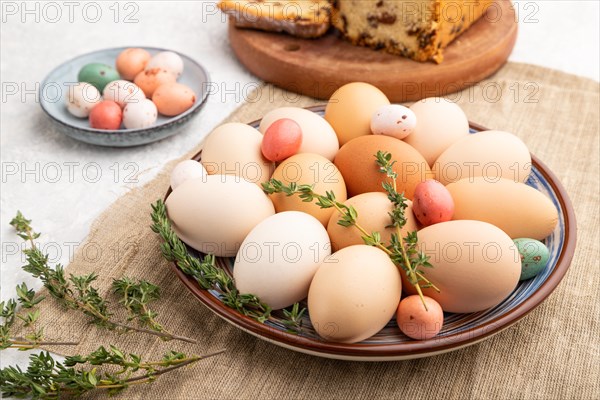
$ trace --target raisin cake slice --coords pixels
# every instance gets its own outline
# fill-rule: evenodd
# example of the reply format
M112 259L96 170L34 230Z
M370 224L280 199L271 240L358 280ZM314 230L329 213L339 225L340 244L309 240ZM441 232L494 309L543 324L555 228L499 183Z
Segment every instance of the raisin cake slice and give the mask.
M333 0L332 23L346 38L354 44L383 50L390 53L405 56L421 62L431 60L439 63L443 61L443 50L448 44L482 16L493 0Z
M236 27L257 29L276 32L285 32L294 36L304 38L316 38L326 33L330 26L331 6L328 0L282 0L278 1L266 0L246 0L242 1L230 0L224 0L219 3L219 8L233 19Z

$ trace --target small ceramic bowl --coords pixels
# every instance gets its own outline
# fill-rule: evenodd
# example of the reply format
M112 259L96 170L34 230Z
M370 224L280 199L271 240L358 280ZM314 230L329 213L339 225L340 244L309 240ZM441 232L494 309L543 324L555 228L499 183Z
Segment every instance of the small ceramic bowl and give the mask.
M511 326L543 302L546 297L557 287L568 269L575 250L576 238L576 224L574 211L567 194L555 175L536 157L532 154L532 172L526 183L550 198L558 210L559 220L554 232L544 241L550 252L549 260L545 269L534 278L520 282L511 295L495 307L480 312L463 314L445 313L444 324L440 333L432 339L419 341L408 338L399 329L393 319L380 332L362 342L353 344L333 343L320 338L312 326L308 315L303 315L301 332L297 334L290 333L284 323L281 310L275 311L265 323L260 323L224 305L216 292L202 289L193 278L183 273L175 263L171 264L173 271L195 297L217 315L238 328L268 342L296 351L322 357L344 360L367 361L385 361L410 359L431 356L459 349L482 341ZM232 277L235 258L216 258L216 264ZM471 122L470 127L473 134L487 129ZM308 108L321 116L324 112L324 106ZM188 251L195 256L202 257L197 251L188 247ZM258 128L260 121L255 121L251 125ZM201 160L201 152L194 159ZM306 301L301 305L306 308Z
M146 144L168 137L177 133L198 114L205 103L208 95L209 76L207 71L199 64L188 56L175 51L184 61L184 72L177 81L189 87L196 93L196 103L189 109L176 117L166 117L159 114L157 121L151 127L139 129L103 130L90 128L88 118L77 118L68 112L66 106L66 99L70 85L76 83L79 70L88 63L103 63L114 67L117 56L128 47L120 47L101 50L81 55L58 66L45 78L40 87L40 103L43 110L62 133L77 140L96 145L118 147L128 147ZM141 47L153 55L162 51L171 51L166 49L150 47Z

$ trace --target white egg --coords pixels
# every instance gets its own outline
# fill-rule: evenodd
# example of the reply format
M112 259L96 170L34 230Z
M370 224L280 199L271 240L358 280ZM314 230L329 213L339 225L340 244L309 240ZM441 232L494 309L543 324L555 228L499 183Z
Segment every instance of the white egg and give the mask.
M131 82L124 80L116 80L107 84L103 91L104 100L108 100L116 102L122 109L127 103L140 102L146 98L145 94L138 86Z
M415 113L408 108L401 105L393 104L381 106L373 115L371 121L371 130L373 134L379 134L394 137L398 139L403 139L412 133L413 133L417 123L417 119Z
M276 214L263 220L251 231L243 242L237 254L234 266L234 277L237 289L243 294L248 293L256 295L273 309L284 308L306 298L313 277L319 266L331 253L331 244L326 230L318 220L306 213L295 211L289 211Z
M184 64L182 58L177 54L173 52L169 51L165 51L157 54L150 59L145 68L145 70L149 70L155 68L159 68L164 69L172 73L178 78L183 72L184 68Z
M173 190L186 181L192 179L199 179L204 178L207 174L206 170L201 163L194 160L186 160L177 164L171 173L170 178L170 185Z
M66 100L67 104L67 110L76 117L81 118L87 118L93 107L102 100L102 96L96 87L88 83L81 82L69 87Z
M275 214L274 206L265 193L255 184L236 176L226 175L211 175L201 179L191 179L184 182L167 197L165 204L173 229L180 239L198 251L212 254L218 257L235 257L241 244L253 228L263 220Z
M127 103L123 111L123 123L126 129L133 129L146 128L151 126L156 122L158 113L156 105L150 99L143 99L142 101Z

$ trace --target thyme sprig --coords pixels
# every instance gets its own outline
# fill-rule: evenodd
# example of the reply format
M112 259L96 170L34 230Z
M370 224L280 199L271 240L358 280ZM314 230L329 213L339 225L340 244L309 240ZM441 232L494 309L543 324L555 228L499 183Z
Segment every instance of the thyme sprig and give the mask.
M246 294L240 294L236 288L233 280L223 269L216 267L214 255L208 254L201 260L191 255L184 244L176 235L167 216L165 203L159 199L152 207L152 230L162 238L161 250L163 255L167 260L176 262L179 268L186 274L194 278L202 289L216 291L225 305L236 310L244 315L252 318L262 323L268 319L271 313L271 308L259 300L257 296Z
M391 240L389 244L383 243L379 232L369 232L357 222L358 212L354 207L346 205L336 200L335 194L328 190L324 195L315 192L313 185L292 183L286 184L274 178L262 184L263 190L266 194L282 193L288 196L296 195L305 202L313 202L321 208L334 208L340 213L338 224L345 227L353 227L359 231L365 244L379 248L387 254L394 263L398 267L406 274L408 280L416 289L426 310L428 310L423 297L422 288L432 288L439 292L438 288L425 277L424 267L432 267L427 256L417 250L418 238L416 232L411 232L403 239L401 232L406 223L405 211L407 206L406 199L402 193L398 193L396 184L397 174L393 171L394 162L390 153L379 151L375 156L380 172L384 173L391 180L382 184L395 209L390 213L391 225L396 227L396 232L391 235Z
M218 294L223 304L261 323L265 322L271 317L272 309L253 294L242 294L236 288L234 280L222 269L216 266L214 255L208 254L201 259L193 256L188 250L186 246L176 234L172 228L171 223L168 217L165 203L161 200L157 200L152 206L152 224L151 229L162 238L161 249L162 254L168 261L175 262L180 270L194 279L202 289L214 291ZM297 332L300 327L302 314L298 311L294 312L294 309L298 310L298 305L294 304L291 311L283 310L284 322L291 332Z
M429 261L429 257L423 252L418 251L418 235L416 231L408 232L405 238L402 237L401 229L406 225L407 221L405 213L408 204L404 194L397 191L397 174L393 169L395 162L392 158L391 153L378 151L375 157L379 170L389 178L389 182L383 182L382 185L394 207L392 211L389 215L392 221L391 226L396 228L396 232L391 234L391 242L388 248L392 251L391 259L405 271L408 281L414 286L418 293L426 310L428 309L423 298L422 288L432 288L438 292L441 292L434 284L425 277L425 273L422 268L431 268L433 267Z
M144 323L146 327L133 325L115 320L108 307L108 301L100 295L98 291L92 284L97 280L98 276L94 273L79 276L71 274L67 277L63 267L59 264L51 268L48 261L48 255L43 253L35 243L35 239L39 238L40 234L34 231L31 226L31 220L27 219L18 211L16 216L10 223L15 229L19 237L26 241L30 246L22 251L26 257L26 264L22 268L34 277L39 278L52 297L67 308L80 311L91 319L91 322L100 327L123 332L134 331L157 336L164 340L179 340L191 343L197 343L196 340L166 332L164 329L159 329L160 325L152 323L156 314L146 309L148 303L155 299L145 296L143 305L151 319L138 315L140 321ZM149 283L141 281L129 289L138 294L147 289ZM23 297L28 301L34 302L26 290L19 295L19 299ZM143 300L138 296L135 300Z
M221 354L223 350L203 356L187 356L182 353L172 351L165 354L162 359L154 361L144 361L141 356L134 354L127 354L113 345L108 348L102 346L93 352L85 356L78 355L66 357L63 363L54 360L48 352L43 352L31 355L29 364L25 372L19 367L10 366L0 370L0 385L3 396L12 396L20 398L45 399L53 399L67 397L76 397L92 390L106 390L109 395L114 395L133 385L153 382L161 375L205 359ZM116 372L99 372L97 366L110 366L119 368Z
M77 342L60 342L44 340L44 332L43 328L34 328L40 316L40 310L33 308L44 299L44 296L37 296L34 290L28 288L26 284L22 283L16 287L17 295L17 300L13 299L0 302L0 317L3 321L0 325L0 351L9 348L14 348L20 350L28 350L37 348L43 345L77 345ZM22 337L13 337L11 331L17 321L21 321L23 326L29 328L29 333ZM19 303L21 307L20 311L17 310Z
M288 328L289 333L299 333L302 328L302 318L306 311L306 308L300 308L299 303L295 303L290 309L284 309L283 314L285 318L283 321L284 325Z

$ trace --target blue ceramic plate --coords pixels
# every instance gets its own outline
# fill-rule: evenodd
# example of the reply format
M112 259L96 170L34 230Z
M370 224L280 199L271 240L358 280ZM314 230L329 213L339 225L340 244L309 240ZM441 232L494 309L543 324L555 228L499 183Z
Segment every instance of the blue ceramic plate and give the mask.
M127 147L147 144L170 136L179 132L200 110L206 101L208 93L209 75L203 67L191 58L177 51L184 63L184 72L177 81L189 87L196 93L196 103L184 113L174 117L166 117L159 114L156 124L148 128L138 129L103 130L90 128L88 118L76 118L67 111L65 100L68 94L69 85L77 82L77 76L80 69L88 63L102 63L113 66L119 53L127 47L121 47L96 51L79 56L57 67L45 78L40 87L40 103L42 108L62 133L77 140L96 145L119 147ZM166 49L148 47L142 47L153 55L162 51L170 51Z
M576 237L576 225L574 212L569 199L564 189L552 172L532 154L532 173L526 184L536 189L552 200L558 210L559 220L557 227L545 242L550 251L548 266L536 277L519 283L511 295L496 307L481 312L465 314L456 314L446 313L443 327L438 336L429 340L415 341L402 334L393 319L383 330L370 338L357 344L344 344L327 342L320 338L314 330L308 316L304 316L300 334L290 334L283 323L281 311L275 311L270 319L262 324L242 315L223 305L216 292L202 290L194 280L186 275L173 263L172 268L193 294L210 309L228 322L249 333L280 346L304 353L330 358L347 360L376 361L399 360L425 357L443 353L471 345L486 339L512 325L536 307L555 289L568 269L575 249ZM217 265L232 274L235 258L217 258ZM476 124L471 124L471 134L486 129ZM309 109L322 115L324 107L320 106ZM188 248L194 255L201 256L195 250ZM253 122L251 126L258 127L259 122ZM200 159L202 154L197 154L196 159Z

